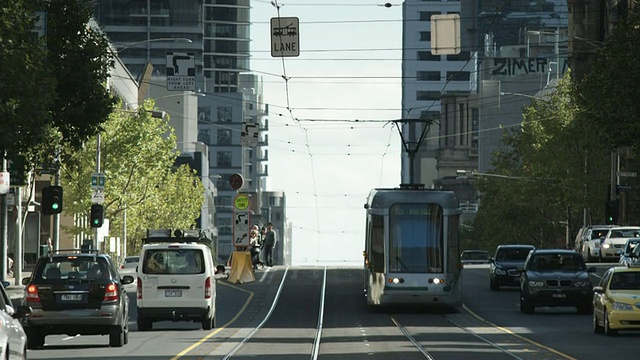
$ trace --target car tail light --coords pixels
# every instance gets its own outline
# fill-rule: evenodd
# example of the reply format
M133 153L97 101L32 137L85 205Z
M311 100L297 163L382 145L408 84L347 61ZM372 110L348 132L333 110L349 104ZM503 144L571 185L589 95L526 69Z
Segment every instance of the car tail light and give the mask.
M40 302L40 299L38 294L38 290L36 285L28 285L28 286L25 291L25 295L27 302Z
M120 266L120 269L124 269L125 268L124 264Z
M137 293L137 299L142 299L142 282L140 278L138 276L137 281L137 285L136 289Z
M108 284L105 290L105 294L102 302L115 301L119 299L118 288L116 284L112 283Z
M205 299L210 299L212 294L211 281L211 277L207 277L205 281L205 291L204 296L205 294Z

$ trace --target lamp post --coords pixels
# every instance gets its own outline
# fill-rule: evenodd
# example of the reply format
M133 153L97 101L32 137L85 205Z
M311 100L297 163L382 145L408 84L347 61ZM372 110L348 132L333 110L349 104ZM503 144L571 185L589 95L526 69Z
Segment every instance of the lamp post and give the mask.
M136 47L139 45L146 44L147 56L147 63L150 59L150 44L154 42L175 42L192 43L193 41L188 38L175 38L165 37L163 38L159 38L149 39L141 41L129 43L121 47L116 47L115 54L119 54L125 50Z

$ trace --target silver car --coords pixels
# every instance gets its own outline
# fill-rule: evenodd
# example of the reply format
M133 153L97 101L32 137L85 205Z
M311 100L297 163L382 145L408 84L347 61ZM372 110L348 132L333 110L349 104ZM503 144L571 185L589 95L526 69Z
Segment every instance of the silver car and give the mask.
M27 336L19 320L30 313L29 307L20 306L15 309L5 289L9 284L7 281L0 285L0 359L26 359L27 349Z

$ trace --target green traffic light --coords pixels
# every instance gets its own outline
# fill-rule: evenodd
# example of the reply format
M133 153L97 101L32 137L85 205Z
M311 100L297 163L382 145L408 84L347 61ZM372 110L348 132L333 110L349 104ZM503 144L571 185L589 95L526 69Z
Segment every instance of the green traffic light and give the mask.
M51 207L53 210L57 210L59 206L58 203L53 203L51 206Z
M100 222L99 221L98 219L94 219L93 223L94 221L94 225L95 223L96 225Z

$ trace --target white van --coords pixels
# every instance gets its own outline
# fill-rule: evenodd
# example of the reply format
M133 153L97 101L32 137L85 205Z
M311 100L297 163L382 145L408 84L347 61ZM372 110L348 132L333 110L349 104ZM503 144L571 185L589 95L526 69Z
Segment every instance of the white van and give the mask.
M192 321L201 323L204 330L209 330L215 327L216 281L214 275L216 270L210 248L206 244L197 242L198 238L181 238L170 237L163 239L154 238L156 243L149 243L147 238L141 252L141 260L137 269L137 326L140 331L152 330L153 322L166 320L177 321Z

